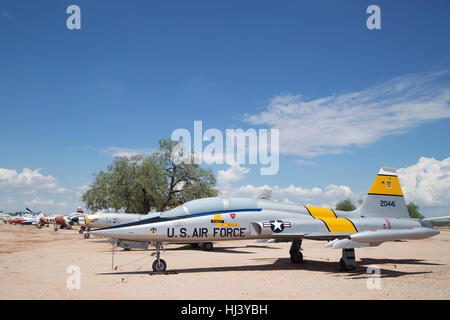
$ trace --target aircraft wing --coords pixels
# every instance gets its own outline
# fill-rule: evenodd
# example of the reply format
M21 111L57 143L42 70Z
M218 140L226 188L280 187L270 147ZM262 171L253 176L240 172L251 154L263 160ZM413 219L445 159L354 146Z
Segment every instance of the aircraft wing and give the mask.
M439 217L427 218L421 220L426 221L442 220L450 220L450 216L444 216L443 217Z

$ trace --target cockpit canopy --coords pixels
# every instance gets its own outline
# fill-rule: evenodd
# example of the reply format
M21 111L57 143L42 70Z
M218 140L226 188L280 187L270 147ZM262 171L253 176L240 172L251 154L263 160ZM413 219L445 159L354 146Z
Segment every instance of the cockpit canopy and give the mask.
M199 214L208 213L237 210L253 209L257 209L257 203L256 199L248 198L228 198L213 197L209 198L206 198L189 201L182 205L173 209L163 213L162 215L167 216L181 216L190 215L190 216Z

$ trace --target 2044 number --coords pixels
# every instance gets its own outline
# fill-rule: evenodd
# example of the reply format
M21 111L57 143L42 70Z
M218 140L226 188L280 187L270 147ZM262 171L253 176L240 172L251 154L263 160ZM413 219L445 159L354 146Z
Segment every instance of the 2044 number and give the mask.
M395 201L392 201L380 200L380 206L383 207L395 207Z

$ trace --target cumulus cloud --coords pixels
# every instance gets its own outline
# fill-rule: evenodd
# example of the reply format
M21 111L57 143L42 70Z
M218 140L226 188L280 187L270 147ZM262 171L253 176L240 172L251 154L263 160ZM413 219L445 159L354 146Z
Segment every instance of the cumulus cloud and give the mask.
M236 182L244 178L245 176L250 170L249 168L241 167L238 163L234 163L226 170L219 170L218 172L218 176L217 180L219 186L225 187L229 186L231 182Z
M364 147L378 141L385 136L401 134L425 122L439 119L450 118L450 95L449 82L450 69L438 72L410 74L392 79L388 81L363 90L344 94L329 96L307 101L300 95L287 94L274 97L264 111L257 114L244 116L244 121L257 125L263 125L279 129L280 139L280 153L306 157L313 157L325 154L337 154L345 152L352 146Z
M407 201L414 201L416 204L424 206L450 206L450 157L442 160L441 161L434 158L421 157L417 163L411 166L404 168L398 169L399 178L404 196Z
M272 200L293 204L318 206L331 208L335 207L336 203L344 199L350 198L357 204L358 199L360 199L360 195L352 191L350 187L341 185L337 185L331 184L323 188L318 187L306 188L299 186L295 186L292 184L286 187L281 187L277 185L273 186L264 185L262 186L254 186L249 184L247 185L236 188L221 189L222 194L225 196L250 197L255 198L259 196L263 191L268 189L272 190Z
M88 182L86 183L81 186L76 187L75 190L76 195L80 197L90 188L90 184L92 183Z
M101 149L100 152L103 153L107 153L111 155L113 157L127 157L129 158L133 156L140 155L147 155L151 154L154 150L146 148L142 149L123 148L117 147L107 147L109 148Z
M37 197L30 201L24 201L25 205L30 206L45 207L54 206L58 206L65 207L68 205L67 202L56 202L53 200L52 199L48 200L41 199Z
M32 170L28 168L23 168L21 173L16 170L12 169L0 168L0 187L26 188L30 188L29 193L33 193L33 190L38 189L43 189L49 192L58 193L63 193L67 191L67 189L59 185L58 180L50 175L46 176L40 173L40 169ZM27 190L23 191L27 193Z

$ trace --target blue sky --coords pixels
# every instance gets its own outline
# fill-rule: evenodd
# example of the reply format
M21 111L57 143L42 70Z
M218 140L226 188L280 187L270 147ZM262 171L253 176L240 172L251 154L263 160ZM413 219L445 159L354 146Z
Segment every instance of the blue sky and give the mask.
M0 106L2 114L2 128L0 170L0 210L22 209L26 205L49 211L68 210L80 204L78 195L92 179L92 173L104 169L118 151L145 152L156 148L158 139L168 138L177 127L193 130L193 120L202 120L204 128L269 128L285 125L275 118L290 119L288 128L281 131L280 171L274 176L260 176L258 166L212 166L215 173L220 174L224 192L233 195L252 195L246 187L277 186L281 189L279 201L332 205L340 197L360 198L368 190L380 166L404 168L421 179L428 166L435 168L429 180L405 187L423 208L446 208L450 206L450 193L447 184L450 131L449 106L450 26L448 1L187 1L7 1L0 2ZM366 8L373 3L381 7L381 30L368 30ZM76 3L81 9L81 30L68 30L66 7ZM337 108L338 114L354 115L353 119L337 117L336 126L353 127L348 123L360 123L350 132L334 131L331 111ZM303 190L321 189L323 193L311 197L285 191L290 184ZM341 190L333 198L324 196L330 185L350 187L351 193ZM406 83L406 89L394 93L390 100L386 98L386 89ZM294 114L274 114L273 109L285 110L286 105L294 106ZM373 119L357 117L374 107ZM314 105L315 111L304 116L307 105ZM363 137L364 125L373 139ZM321 103L324 98L332 99L332 104ZM320 130L320 123L326 123L326 130Z

